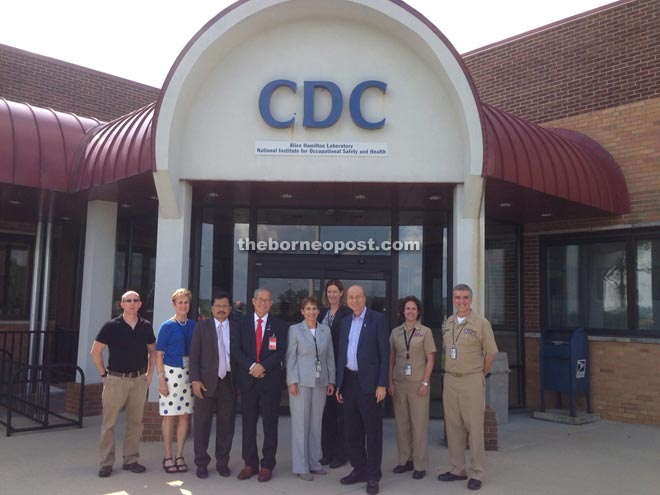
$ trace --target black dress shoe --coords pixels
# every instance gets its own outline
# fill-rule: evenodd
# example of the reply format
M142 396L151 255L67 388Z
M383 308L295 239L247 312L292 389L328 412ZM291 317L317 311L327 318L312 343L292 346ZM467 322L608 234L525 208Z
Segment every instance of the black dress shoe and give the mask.
M230 470L227 465L217 465L216 469L219 475L223 477L229 477L231 473Z
M420 479L424 478L426 473L425 470L414 470L413 475L413 479Z
M207 466L203 465L198 465L196 469L196 476L201 479L206 479L208 476L208 471Z
M367 481L366 476L356 472L354 469L349 475L340 479L340 483L344 485L350 485L358 483Z
M379 482L376 480L369 480L367 481L367 485L366 492L370 495L375 495L379 493Z
M146 471L146 467L136 462L132 462L134 463L123 464L122 469L125 470L131 471L133 473L143 473Z
M329 463L329 467L333 469L335 469L341 467L345 465L347 461L347 459L343 458L335 458Z
M450 482L448 481L466 480L468 479L466 475L461 476L457 475L454 474L448 471L439 475L438 475L437 479L441 481L445 481Z
M320 464L324 466L324 465L328 465L331 463L331 459L325 456L321 458L319 462L320 462Z
M468 489L473 490L479 490L481 487L481 481L476 479L469 479L467 486Z
M101 467L98 472L98 476L103 478L108 477L112 474L113 469L112 466L101 466Z
M408 461L403 465L398 465L394 468L393 469L393 473L398 474L399 474L403 473L407 471L411 471L415 468L412 461Z

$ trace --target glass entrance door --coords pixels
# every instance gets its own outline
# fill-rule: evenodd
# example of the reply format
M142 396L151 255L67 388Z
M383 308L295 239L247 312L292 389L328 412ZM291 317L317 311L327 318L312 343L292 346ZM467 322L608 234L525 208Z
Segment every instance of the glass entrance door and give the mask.
M347 259L343 257L313 256L314 257L300 256L263 255L255 256L253 285L249 290L250 295L258 287L271 289L273 299L272 314L282 319L289 325L303 320L299 308L299 303L302 298L312 295L321 300L323 288L327 280L336 279L343 281L345 289L356 284L364 287L367 298L367 308L383 312L389 322L391 313L389 305L391 294L391 272L389 260L371 259Z

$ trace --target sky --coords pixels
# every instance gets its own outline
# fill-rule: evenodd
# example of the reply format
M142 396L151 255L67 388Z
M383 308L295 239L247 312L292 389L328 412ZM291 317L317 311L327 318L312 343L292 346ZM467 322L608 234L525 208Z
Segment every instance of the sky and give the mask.
M124 0L102 1L78 0L14 0L3 4L0 25L0 43L69 62L160 88L168 72L181 50L202 26L232 2L228 0ZM434 23L461 54L609 3L614 0L408 0L407 2Z

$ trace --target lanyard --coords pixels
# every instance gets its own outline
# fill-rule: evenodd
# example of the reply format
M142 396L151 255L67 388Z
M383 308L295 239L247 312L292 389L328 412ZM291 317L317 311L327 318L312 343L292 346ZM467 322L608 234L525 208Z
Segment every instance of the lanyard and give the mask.
M415 329L414 325L411 329L410 334L410 339L407 339L407 331L404 323L403 328L404 341L406 348L406 360L409 360L409 355L411 342L414 334Z
M456 325L452 325L452 343L454 348L456 344L463 332L467 323L467 318L459 325L463 325L462 326L461 330L456 338L454 334L455 326Z
M315 334L311 332L311 329L308 330L310 330L310 334L312 334L312 339L313 337L315 347L316 355L316 361L319 362L319 357L317 344L317 340ZM314 330L318 331L318 327Z

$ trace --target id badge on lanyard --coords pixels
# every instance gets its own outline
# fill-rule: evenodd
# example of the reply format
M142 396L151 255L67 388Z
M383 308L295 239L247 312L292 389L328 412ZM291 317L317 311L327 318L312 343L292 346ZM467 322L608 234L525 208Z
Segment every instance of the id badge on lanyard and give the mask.
M316 363L316 370L315 374L316 378L320 378L321 368L321 363L317 358Z
M454 359L453 360L457 359L457 349L455 345L452 345L450 349L450 359Z

